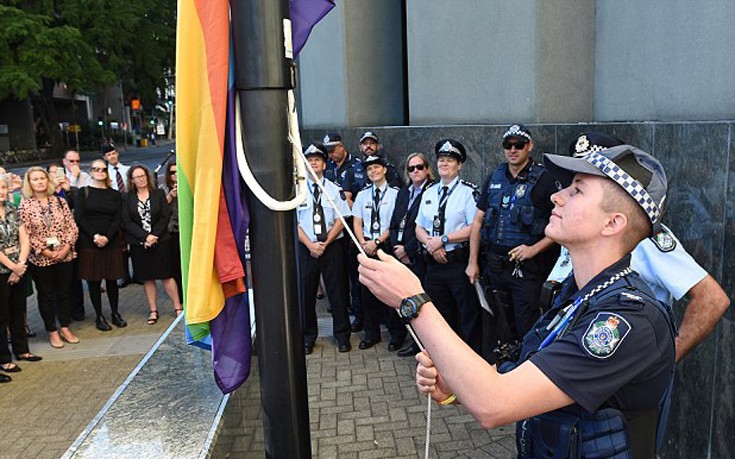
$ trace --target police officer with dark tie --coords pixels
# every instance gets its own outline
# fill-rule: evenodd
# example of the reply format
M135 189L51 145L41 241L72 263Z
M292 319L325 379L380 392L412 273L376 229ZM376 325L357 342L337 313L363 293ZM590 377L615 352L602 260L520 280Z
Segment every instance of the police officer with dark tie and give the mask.
M310 196L297 208L299 248L299 263L302 293L302 324L304 332L305 354L312 354L318 332L315 304L320 274L324 277L327 297L331 306L333 323L333 332L339 352L347 352L351 351L350 338L350 326L348 312L348 288L347 274L344 263L343 246L338 241L342 236L343 223L338 218L337 210L343 215L349 215L350 209L340 187L323 177L327 159L326 149L320 144L312 144L304 151L309 163L334 204L324 195L322 190L308 175L307 184Z
M558 255L558 245L543 234L553 207L550 197L558 188L554 179L547 174L543 166L533 161L530 155L533 148L533 143L530 130L523 125L516 124L509 127L503 136L502 145L506 160L488 177L477 205L478 211L474 218L470 240L470 253L466 273L471 283L477 282L481 270L491 290L496 291L491 297L495 301L494 308L502 308L502 313L509 309L508 324L497 324L504 330L495 330L499 336L521 339L540 315L539 298L541 288ZM481 244L485 258L480 263ZM504 304L499 304L501 297Z
M416 237L423 247L424 257L427 263L426 275L424 281L427 293L434 298L443 317L463 340L476 352L480 351L482 335L480 316L480 305L473 286L464 274L469 255L468 242L472 223L477 211L476 202L476 186L459 178L459 173L466 159L466 148L458 141L451 139L445 139L438 142L435 147L438 174L440 181L427 188L422 195L421 202L416 222Z
M396 205L390 224L390 239L393 250L393 255L403 263L409 266L416 275L423 281L426 271L426 262L419 253L420 244L415 235L416 219L421 201L421 196L425 189L435 182L429 161L423 153L417 152L410 154L406 161L406 174L407 186L401 188L398 194ZM403 357L414 356L419 350L418 345L411 340L410 344L398 351L397 355Z
M389 227L399 189L388 185L386 178L387 169L385 159L378 155L365 158L364 165L371 184L358 193L352 208L354 232L367 255L372 257L376 256L377 250L381 247L386 253L391 253L389 235ZM364 338L359 344L360 349L369 349L381 341L380 328L381 319L387 315L387 323L391 338L388 348L391 352L400 349L407 333L405 327L395 312L391 311L367 289L363 287L363 303L364 309L363 316Z
M351 208L353 204L353 200L362 187L358 187L360 183L355 183L357 177L361 182L366 176L360 160L352 156L346 149L339 134L331 133L325 136L323 140L329 156L325 177L339 185L343 191ZM357 256L359 252L346 234L340 241L343 245L343 251L350 284L350 295L352 310L355 318L351 325L352 332L360 332L363 327L362 287L358 280L357 269ZM348 225L352 225L352 216L346 219ZM350 180L346 180L349 174Z

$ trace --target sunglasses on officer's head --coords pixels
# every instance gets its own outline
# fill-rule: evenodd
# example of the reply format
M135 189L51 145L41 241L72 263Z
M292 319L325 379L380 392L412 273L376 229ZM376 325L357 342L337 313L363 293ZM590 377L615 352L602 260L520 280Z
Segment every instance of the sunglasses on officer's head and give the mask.
M503 148L506 150L510 150L514 147L518 150L525 148L529 141L526 139L514 139L514 141L508 140L504 140L502 144Z
M423 164L417 164L419 165L407 166L407 170L409 173L414 172L414 170L422 171L425 169L425 165Z

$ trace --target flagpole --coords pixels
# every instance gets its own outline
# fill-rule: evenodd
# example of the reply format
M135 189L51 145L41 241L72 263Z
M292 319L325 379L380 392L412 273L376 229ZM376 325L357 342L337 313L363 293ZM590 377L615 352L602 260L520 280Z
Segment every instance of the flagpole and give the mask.
M251 216L249 228L257 330L256 341L260 378L266 458L311 458L306 370L300 317L296 252L296 220L294 211L282 212L270 211L248 191L247 196ZM287 93L293 86L291 59L285 57L283 19L288 17L289 5L287 0L231 0L233 38L238 92L242 116L243 141L247 160L257 180L270 195L279 200L288 200L294 196L293 172L294 166L288 136L288 112Z

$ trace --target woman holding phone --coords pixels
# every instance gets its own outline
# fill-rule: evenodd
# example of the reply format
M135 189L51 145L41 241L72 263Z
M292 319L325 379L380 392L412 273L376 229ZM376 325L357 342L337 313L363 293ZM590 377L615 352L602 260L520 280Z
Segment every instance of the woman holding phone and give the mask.
M69 327L71 319L71 286L73 278L72 262L76 257L74 246L78 236L78 229L73 216L66 201L54 195L54 186L46 170L34 165L26 171L22 190L24 198L20 205L19 211L29 235L31 250L29 258L30 268L38 295L38 307L52 347L57 348L63 347L65 341L71 344L79 343L79 339L71 331ZM54 308L54 294L56 298L56 312Z

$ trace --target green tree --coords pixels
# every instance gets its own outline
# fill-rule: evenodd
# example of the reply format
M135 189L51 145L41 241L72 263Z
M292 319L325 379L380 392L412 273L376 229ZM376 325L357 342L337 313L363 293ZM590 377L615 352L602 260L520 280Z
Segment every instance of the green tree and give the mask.
M175 0L3 0L0 10L0 98L11 96L21 100L33 95L33 105L54 148L60 151L62 142L52 96L55 85L63 82L73 93L90 94L103 87L121 81L125 92L135 94L149 104L155 103L159 91L165 84L165 76L172 71L175 52Z

